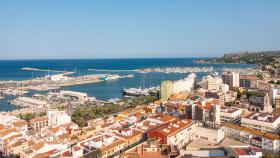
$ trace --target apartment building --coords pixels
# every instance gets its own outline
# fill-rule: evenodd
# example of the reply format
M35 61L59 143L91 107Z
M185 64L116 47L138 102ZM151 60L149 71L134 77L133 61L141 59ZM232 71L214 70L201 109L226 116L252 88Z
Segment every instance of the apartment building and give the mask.
M230 123L225 123L222 128L223 128L225 132L225 136L229 138L234 139L239 141L244 142L250 145L258 147L263 149L268 150L275 152L276 152L280 150L280 136L276 134L268 133L270 132L265 132L258 130L250 128L240 126Z
M197 121L203 123L203 125L210 127L215 127L219 126L220 122L220 105L216 104L218 101L215 99L208 99L197 102L191 105L186 107L187 118L191 118L192 120Z
M196 81L196 75L193 73L192 73L185 78L181 80L173 81L163 81L161 84L161 100L165 101L169 99L173 93L177 94L178 93L185 92L189 92L195 89Z
M280 115L278 114L269 113L253 112L246 116L241 118L241 126L254 129L259 130L266 132L272 132L272 133L276 131L280 126Z
M47 112L48 124L50 126L59 126L64 124L71 123L71 117L64 111L54 110L50 110Z
M241 109L234 107L221 107L220 115L220 119L221 123L230 122L231 122L240 117L241 117L242 113L243 113L242 109Z
M30 127L36 131L42 131L40 130L44 129L49 126L48 119L45 117L36 117L38 118L34 118L30 120Z
M193 135L195 127L195 124L191 121L193 120L183 120L179 121L176 121L154 129L154 130L148 132L148 137L151 138L160 138L162 144L166 144L171 146L175 146L179 148L179 149L183 147L185 145L193 140Z
M231 89L237 87L239 87L239 73L237 72L226 72L221 75L223 82L224 83L228 85L229 85L230 90Z

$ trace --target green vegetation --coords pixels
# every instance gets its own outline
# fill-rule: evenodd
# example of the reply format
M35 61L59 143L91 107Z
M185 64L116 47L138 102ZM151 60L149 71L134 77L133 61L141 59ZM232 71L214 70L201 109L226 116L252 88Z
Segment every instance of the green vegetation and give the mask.
M253 96L256 97L264 97L265 95L266 94L261 92L249 91L246 90L241 93L239 90L237 93L237 97L239 100L242 95L246 95L247 97L248 98Z
M234 105L234 102L225 102L225 106L230 107Z
M146 97L141 97L129 99L123 99L124 105L109 103L105 103L104 105L100 106L89 106L77 109L75 109L72 115L72 120L76 123L81 127L83 127L87 126L87 121L91 119L100 118L104 118L110 115L116 114L129 108L132 108L138 105L141 105L151 103L158 98L150 96L144 96Z
M80 126L83 127L87 125L87 121L91 119L98 118L104 118L105 116L119 112L123 110L123 106L121 106L117 104L109 104L109 103L102 106L98 106L83 108L75 109L72 115L72 120Z
M256 64L267 65L273 63L276 59L280 57L280 51L263 51L259 52L242 52L238 53L226 54L222 57L221 58L209 59L210 62L225 63L239 63Z
M123 99L123 101L125 104L134 105L134 106L137 105L147 104L152 103L159 98L155 97L156 96L142 96L144 97L139 97L131 99L132 98Z
M272 80L268 82L271 84L274 84L279 85L280 84L280 80L277 80L276 82Z
M258 73L256 77L261 80L264 79L262 74L260 72L259 75Z
M242 52L236 53L226 54L222 57L218 58L212 58L208 59L198 60L198 62L205 63L238 63L255 64L259 66L260 66L261 70L268 71L271 75L275 75L275 69L279 69L278 68L280 64L280 51L268 51L252 52L248 52L244 51L246 52ZM261 79L264 77L260 75L259 74L259 79Z
M28 121L32 120L33 118L46 116L46 114L44 111L43 113L37 114L28 113L26 114L20 114L19 117L21 119Z
M19 115L20 119L27 120L25 121L29 121L37 116L34 115L34 114L29 113L27 114L21 114Z

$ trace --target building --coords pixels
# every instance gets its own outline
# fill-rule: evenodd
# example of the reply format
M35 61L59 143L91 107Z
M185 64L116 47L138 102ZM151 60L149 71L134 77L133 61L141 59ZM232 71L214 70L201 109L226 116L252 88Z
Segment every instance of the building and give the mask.
M223 83L223 81L221 77L220 76L216 76L209 75L205 76L202 78L201 85L203 89L210 90L214 90L219 91L220 89L220 85L224 84Z
M53 141L39 141L33 145L26 148L20 151L20 157L23 158L31 158L29 157L35 158L50 157L52 155L57 153L62 150L67 149L67 144L60 143Z
M163 81L161 84L161 100L163 100L165 101L169 99L173 93L177 94L183 92L189 92L193 90L195 88L196 84L196 75L193 73L192 73L185 78L181 80L173 81Z
M263 112L268 113L272 113L273 111L272 104L271 106L270 99L268 94L267 92L264 98L264 107Z
M162 144L166 144L175 147L175 146L179 148L180 149L185 145L193 140L193 136L195 128L195 124L193 124L191 120L180 120L182 121L177 121L167 124L164 125L154 129L153 130L148 132L148 137L151 138L160 138Z
M174 117L170 115L159 113L158 114L150 116L146 119L142 121L137 121L134 125L129 128L140 131L144 133L146 133L152 130L157 128L158 127L168 123L172 122L176 120L176 117Z
M21 133L26 133L28 130L28 125L29 125L27 121L23 120L16 120L18 121L14 121L12 124L13 127L17 129L17 130L23 132Z
M224 134L224 130L221 128L214 129L202 127L200 126L196 126L198 127L195 127L193 135L193 140L198 140L199 143L199 140L203 140L208 142L212 144L217 144L221 142L224 138L225 137Z
M21 139L23 135L22 133L15 128L11 128L7 127L8 128L2 128L0 131L0 151L3 155L7 155L9 154L8 152L8 148L9 144L15 142L17 140Z
M211 127L215 127L219 126L220 122L220 105L216 104L217 102L218 101L214 99L210 99L208 100L204 100L200 102L198 102L186 107L187 118L192 118L192 120L197 121L203 123L204 126ZM191 115L191 116L188 115L192 114Z
M249 88L257 88L257 79L256 75L240 75L239 84L240 87Z
M271 105L275 105L276 108L276 98L280 98L280 88L271 88L269 91L269 96Z
M280 149L280 136L277 134L273 134L268 132L264 132L259 130L249 128L240 126L230 123L225 123L222 128L223 128L225 132L225 136L232 139L249 144L250 145L267 150L275 152L278 152Z
M40 100L28 97L20 97L12 101L13 103L14 104L20 107L26 107L39 108L43 108L48 106L48 103L45 101Z
M236 158L262 158L262 153L261 149L257 148L253 148L249 146L232 146L229 151L230 151L229 154Z
M111 133L102 132L104 133L99 133L97 134L93 137L89 138L77 143L78 144L74 147L77 148L78 148L80 152L76 153L77 157L87 157L85 158L94 157L102 158L113 157L121 154L126 144L126 141L115 135Z
M123 129L119 132L115 133L115 135L121 138L126 142L125 145L127 149L130 147L131 147L139 143L140 141L141 143L142 138L142 134L144 134L140 131L135 130L128 128L124 128L126 129Z
M173 93L178 93L187 91L188 92L192 91L195 87L196 81L196 75L194 73L190 73L192 74L188 75L188 77L181 80L173 81Z
M170 146L165 144L161 144L159 139L149 138L151 139L149 139L141 144L138 145L123 153L122 154L120 158L168 158L177 156L177 150L174 150L174 148L171 148L171 150L167 150L171 147Z
M225 93L217 91L206 91L205 94L205 98L209 99L210 98L219 100L219 104L222 105L226 104L225 103L225 98L226 100L225 95Z
M41 131L41 129L44 129L49 126L48 122L48 118L44 117L36 117L38 118L34 118L30 120L30 127L36 131Z
M275 98L275 108L276 110L280 110L280 96L279 96Z
M160 89L161 87L160 92L161 100L165 101L168 100L171 95L172 95L173 91L173 85L172 81L163 81L161 84Z
M230 89L234 88L239 87L239 73L235 72L226 72L221 75L222 77L223 83L227 84L227 86L228 84Z
M186 110L186 105L181 103L169 102L168 102L164 104L166 112L171 115L174 116L180 117L185 115L186 113L185 108Z
M226 156L225 155L225 151L220 149L209 149L211 150L207 149L202 149L204 150L180 150L180 156L176 157L177 158L231 158Z
M237 92L235 91L227 91L225 95L225 102L232 102L236 100L237 96Z
M60 91L60 95L64 97L74 98L78 100L79 101L85 101L89 98L88 97L87 93L78 92L74 91L68 91L62 90L64 91Z
M233 122L238 119L241 118L242 113L244 113L241 111L243 110L235 107L221 107L220 116L221 123L229 122Z
M54 81L64 81L70 79L66 76L63 75L65 74L57 74L55 75L49 75L45 76L46 81L47 80Z
M71 118L65 111L53 110L49 110L48 112L47 110L48 125L51 126L59 126L64 124L71 123Z
M241 126L254 129L259 130L266 132L272 132L272 133L279 129L280 125L280 118L279 114L266 113L254 112L246 116L241 118Z

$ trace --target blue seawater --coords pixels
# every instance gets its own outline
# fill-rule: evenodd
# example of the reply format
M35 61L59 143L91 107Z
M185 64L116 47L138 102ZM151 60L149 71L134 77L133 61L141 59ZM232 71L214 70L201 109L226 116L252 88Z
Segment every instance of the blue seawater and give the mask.
M73 71L77 72L73 76L103 73L117 74L124 75L133 74L134 78L125 78L117 80L89 84L64 87L62 89L78 91L87 93L91 96L95 96L97 99L106 100L117 97L118 98L122 97L122 88L139 87L144 87L157 86L164 80L177 80L185 77L189 74L161 73L154 73L142 74L134 71L112 72L103 72L88 70L90 69L113 70L133 70L141 68L149 68L172 67L213 67L214 69L227 68L243 68L254 67L254 65L242 64L203 64L194 62L195 58L162 58L158 59L154 58L152 59L68 59L46 60L0 60L0 80L23 80L32 79L32 77L43 77L48 74L48 72L38 71L32 71L22 70L23 67L27 67L48 70L54 70ZM2 99L0 102L0 111L9 111L15 108L11 105L7 104L7 99ZM207 73L197 73L198 79L200 79ZM36 93L45 93L43 92L33 92L29 95ZM54 71L49 73L54 74Z

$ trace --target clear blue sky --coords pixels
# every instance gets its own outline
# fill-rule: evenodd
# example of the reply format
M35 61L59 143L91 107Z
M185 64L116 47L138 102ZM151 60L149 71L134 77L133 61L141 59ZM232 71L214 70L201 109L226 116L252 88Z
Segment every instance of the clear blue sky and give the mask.
M238 51L280 50L280 0L97 0L16 0L0 0L0 59L59 58L104 58L173 57L192 57L219 56L223 54Z

